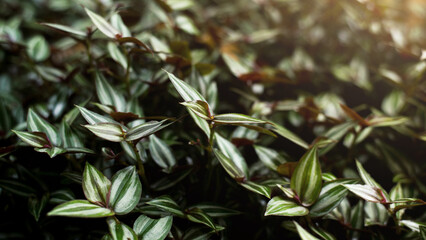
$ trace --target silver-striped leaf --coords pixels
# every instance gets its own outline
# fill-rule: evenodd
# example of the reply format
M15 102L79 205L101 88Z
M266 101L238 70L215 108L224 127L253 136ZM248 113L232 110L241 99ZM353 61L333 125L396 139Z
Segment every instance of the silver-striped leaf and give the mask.
M302 240L320 240L311 234L297 223L296 221L293 221L294 225L295 224L297 231L299 235Z
M136 234L133 230L133 229L126 225L127 224L122 223L117 220L113 218L109 218L108 217L107 222L111 236L113 240L138 240L138 238Z
M50 54L50 50L49 45L43 36L39 35L33 37L28 41L27 48L26 48L28 56L32 58L34 61L39 62L46 60L49 56Z
M87 14L98 29L109 38L118 38L122 36L122 34L109 23L101 16L97 14L86 8L85 9L85 10Z
M364 182L366 184L370 186L378 188L382 191L384 198L386 201L390 201L390 199L389 194L385 191L383 187L375 181L367 171L363 168L362 164L358 161L356 161L356 165L361 178Z
M207 102L197 100L195 101L191 101L181 102L180 104L185 106L189 110L196 114L199 117L206 120L212 120L213 118L210 108Z
M297 196L301 202L305 206L309 206L313 204L318 198L321 190L322 184L322 176L321 167L319 162L317 150L317 146L314 146L305 153L299 161L292 175L290 185L292 189L296 192Z
M49 158L53 158L60 154L63 154L67 152L67 150L63 148L57 147L53 147L49 148L34 148L34 150L38 152L46 153L51 157Z
M164 125L162 124L166 121L166 119L159 122L157 121L151 121L144 123L143 123L132 128L127 132L126 137L126 141L130 141L137 140L150 135L170 125L171 123Z
M195 209L190 209L186 216L187 216L188 220L192 221L193 222L203 224L209 227L214 230L223 228L221 227L223 226L217 225L214 223L212 218L201 210L202 209L193 208Z
M138 236L140 240L162 240L166 238L172 226L173 218L172 216L168 216L157 219L152 219L144 215L140 215L134 222L133 228L135 232Z
M180 217L184 217L185 215L181 209L174 200L172 200L169 196L165 195L156 198L146 203L147 204L151 206L154 206L160 209L164 210L173 214Z
M225 124L252 124L263 123L267 123L266 121L256 118L247 115L235 113L225 113L227 114L222 114L214 115L213 121L216 123Z
M93 218L98 218L112 216L114 215L114 212L110 209L102 207L98 205L93 204L86 200L73 200L68 202L67 202L57 206L46 215L51 216L61 216L70 217Z
M367 201L372 202L379 203L385 200L382 194L380 194L380 190L379 188L368 185L354 184L344 184L343 186L347 188L350 191L359 197Z
M276 171L279 165L284 164L286 161L278 152L273 149L257 145L253 145L254 148L256 153L263 164L272 170Z
M98 124L90 125L83 125L94 134L99 137L106 140L114 142L119 142L124 141L125 132L121 126L122 125L111 123L96 123Z
M309 213L308 209L295 203L295 202L283 199L282 197L277 196L275 197L274 197L268 202L265 213L265 216L273 215L280 216L304 216L308 214Z
M260 184L251 181L247 181L245 182L240 184L240 185L249 190L256 193L264 196L268 198L272 198L271 197L272 188L268 186Z
M103 175L100 171L90 164L87 161L85 167L83 174L82 185L84 194L89 201L93 203L101 203L106 206L107 200L107 195L111 186L110 180Z
M176 164L176 160L170 148L164 141L153 134L149 136L150 143L149 141L149 147L151 155L154 160L161 168L165 169L166 172L170 172L171 168L173 168Z
M130 166L118 171L112 178L112 182L109 195L109 201L108 206L112 208L116 214L121 215L126 214L133 210L138 203L140 199L142 190L142 186L140 181L135 166Z
M21 140L33 147L42 148L48 148L52 147L45 133L43 132L26 132L22 131L12 130Z
M109 53L112 59L118 63L125 69L129 68L128 67L128 63L126 58L122 52L120 50L115 43L111 42L108 42L107 47Z
M54 23L41 23L41 25L47 26L56 30L59 30L63 32L69 33L80 36L85 37L87 34L83 31L78 30L70 27L68 26L63 25Z
M103 116L99 114L89 110L83 107L76 105L75 105L78 109L83 117L90 125L94 125L98 123L110 123L119 124L119 123L112 119L108 117Z
M118 90L113 88L108 82L105 78L102 73L98 72L96 72L95 82L96 86L97 95L99 100L102 104L107 105L114 106L118 112L122 112L125 111L126 106L126 102L123 96L118 91Z
M222 166L229 175L233 178L239 181L243 181L245 179L245 175L244 173L232 160L222 153L223 152L217 149L212 150Z
M30 108L28 111L27 120L27 129L31 132L44 132L47 136L51 143L56 146L60 146L61 144L61 139L59 135L59 131L51 124L42 118Z
M246 161L245 160L241 153L235 145L231 142L217 133L215 133L215 138L217 145L222 153L227 157L243 172L245 177L247 178L249 174L249 172Z

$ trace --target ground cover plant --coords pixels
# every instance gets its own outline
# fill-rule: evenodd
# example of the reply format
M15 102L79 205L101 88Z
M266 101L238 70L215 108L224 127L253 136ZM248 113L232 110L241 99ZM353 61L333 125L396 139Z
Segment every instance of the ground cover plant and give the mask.
M0 239L259 239L426 239L425 183L426 127L426 3L420 0L397 1L349 0L258 0L214 1L173 0L136 1L2 0L0 7Z

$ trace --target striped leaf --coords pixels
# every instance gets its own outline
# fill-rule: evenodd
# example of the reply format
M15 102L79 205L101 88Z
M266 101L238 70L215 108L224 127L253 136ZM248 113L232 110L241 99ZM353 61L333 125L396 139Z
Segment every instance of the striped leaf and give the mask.
M323 181L328 182L333 181L338 179L331 173L322 173L322 179Z
M85 9L85 10L87 14L98 29L109 38L119 38L123 35L104 19L104 18L97 14L86 8Z
M121 17L118 12L112 15L110 19L111 25L115 27L121 34L122 32L122 37L131 37L131 33L127 27L124 23Z
M366 184L373 187L380 189L383 194L385 202L386 201L390 201L390 199L389 195L370 175L363 167L359 161L356 161L356 165L358 170L358 172L361 178L364 182Z
M270 199L272 190L271 187L260 184L254 182L248 181L245 182L240 184L240 185L249 190L256 193L264 196Z
M222 153L227 157L243 172L245 177L247 178L249 174L247 164L244 158L240 152L234 144L220 135L220 134L216 133L215 136L216 141L217 145Z
M168 72L164 70L168 75L168 76L174 87L179 94L186 102L191 101L195 101L199 100L202 101L207 102L205 98L196 90L187 83L179 79L171 73ZM201 128L208 137L210 136L210 129L208 123L203 119L198 116L194 113L194 112L190 111L189 112L191 116L194 120L197 125Z
M297 231L299 235L302 240L319 240L319 239L315 237L302 227L295 221L292 222L295 224Z
M85 195L88 200L93 203L103 203L106 207L107 199L107 195L111 186L111 183L109 179L105 177L102 173L90 164L87 161L85 167L83 174L82 186Z
M118 112L122 112L125 111L126 105L125 99L124 99L123 95L119 94L117 89L114 89L108 82L105 78L102 73L98 72L96 72L96 82L95 80L96 85L97 95L99 100L102 104L107 105L114 106Z
M197 208L201 210L205 213L214 218L216 217L221 218L230 216L239 215L240 213L241 212L231 209L216 205L210 204L198 204L189 208Z
M354 184L344 184L343 186L345 187L353 193L367 201L378 203L379 203L385 200L382 195L381 193L380 195L381 190L379 188L368 185Z
M172 226L173 218L172 216L168 216L158 219L152 219L144 215L140 215L134 222L133 228L135 232L138 236L140 240L162 240L166 238Z
M325 215L330 212L339 205L342 200L346 197L348 189L341 185L344 184L352 184L358 182L355 180L338 180L326 183L321 190L319 197L315 203L311 206L310 211L310 216L315 217L321 216Z
M0 187L1 189L20 196L27 197L33 196L36 195L36 190L33 188L17 180L9 179L11 180L5 179L0 179Z
M84 147L84 145L82 141L71 128L66 121L62 121L60 128L60 134L62 139L63 147L66 148L71 148L78 147L76 148Z
M34 61L38 62L46 60L49 57L50 53L49 45L43 36L38 35L33 37L28 41L27 48L27 53L29 57L31 57Z
M211 120L213 119L208 103L203 101L197 100L195 101L191 101L181 102L180 104L184 105L188 109L194 113L199 117L206 120Z
M91 154L95 154L95 152L93 150L85 148L80 147L76 147L74 148L67 148L65 149L65 153L82 153Z
M188 219L189 220L196 223L200 223L205 225L209 227L214 230L215 230L221 227L222 226L218 226L213 222L212 218L205 213L200 209L195 208L195 209L188 210L190 211L186 215Z
M286 128L275 123L272 123L273 127L274 127L273 131L285 138L302 147L306 149L310 148L309 147L309 144L308 144L302 139L292 132Z
M50 204L61 204L75 199L75 197L72 191L70 190L59 190L52 193L51 193L49 201Z
M326 133L322 136L327 138L328 139L334 140L335 142L321 149L320 150L320 155L324 155L334 147L342 137L346 135L349 130L356 126L356 122L346 122L341 124L340 124L333 127L326 132Z
M45 206L46 206L48 200L48 196L49 195L45 194L40 198L33 197L28 199L28 209L31 215L33 215L36 221L38 221L41 213Z
M80 36L85 37L87 34L85 32L78 30L75 29L68 26L63 25L59 24L51 23L41 23L41 25L47 26L56 30L59 30L63 32L69 33Z
M131 141L143 138L148 136L166 127L172 123L170 123L165 125L161 125L168 120L163 120L159 122L157 121L151 121L144 123L141 124L134 127L129 130L126 136L126 141Z
M133 210L138 203L141 196L142 186L138 175L134 166L129 166L117 172L112 178L112 182L110 190L109 203L108 205L113 209L116 214L121 215L126 214Z
M229 158L223 154L220 150L216 149L212 150L222 166L225 170L230 176L238 181L242 181L245 179L245 175L243 171Z
M215 115L213 120L215 123L226 124L248 124L263 123L267 123L266 121L252 117L251 117L247 115L235 113L225 113L227 114L223 114Z
M138 240L138 238L136 234L133 230L133 229L126 225L126 224L118 222L119 221L113 218L109 218L108 217L107 222L111 236L113 240Z
M317 146L314 146L305 153L299 161L293 173L291 178L291 182L290 186L296 193L299 199L304 206L310 206L316 201L319 196L321 190L322 184L322 174L317 152Z
M364 226L364 219L365 215L364 210L364 201L362 201L360 200L355 207L353 207L350 214L351 217L350 221L350 225L355 229L362 229ZM361 232L353 231L352 234L352 239L359 239L360 233Z
M314 225L309 225L309 226L312 231L323 239L326 240L336 240L336 239L333 235L321 228L313 226Z
M160 209L164 210L173 214L180 217L184 217L185 215L175 201L173 200L168 196L160 196L146 203L147 204L151 206L154 206Z
M41 132L26 132L22 131L12 130L20 139L31 146L39 148L48 148L52 147L45 133Z
M283 199L282 197L277 196L269 200L269 201L266 208L265 216L273 215L280 216L304 216L308 214L309 210L306 208L295 203L295 202Z
M282 191L287 197L291 199L295 198L295 196L296 196L294 192L291 188L287 188L280 184L276 184L277 187L281 189L279 190L283 190Z
M91 125L94 125L98 123L110 123L119 124L119 123L108 117L103 116L99 114L89 110L83 107L76 105L76 106L82 115L85 120Z
M180 171L177 171L164 177L157 181L151 184L151 188L156 191L162 191L169 188L174 186L181 181L187 177L193 170L192 168L191 168Z
M111 123L96 123L98 124L90 125L83 125L94 134L99 137L106 140L114 142L119 142L124 141L124 137L125 133L121 126L122 125Z
M93 218L98 218L112 216L115 214L111 209L106 208L93 204L86 200L73 200L60 205L56 207L46 215L51 216L61 216L72 217Z
M399 183L391 189L390 194L389 194L392 201L394 201L398 199L404 198L404 192L401 183ZM405 211L405 209L402 209L397 212L396 211L396 215L397 219L401 220L403 215ZM390 205L390 208L394 210L395 212L395 208L398 206L401 206L405 204L403 203L394 203Z
M365 226L375 225L386 226L389 218L389 214L386 208L383 204L367 201L365 202L364 203L364 211L366 215L365 220L364 219Z
M168 172L170 172L171 168L175 166L176 164L176 160L169 146L163 141L157 137L153 134L149 137L150 142L149 147L151 155L154 160L157 164Z
M107 47L109 53L112 59L118 63L125 69L127 69L128 65L127 59L119 49L116 44L112 42L108 42Z
M37 114L30 108L28 111L27 120L27 129L31 132L44 132L47 136L51 143L56 146L60 146L61 145L61 141L58 130L52 125L42 118Z
M278 152L273 149L264 147L257 145L253 145L254 148L256 153L263 164L272 170L276 171L279 165L284 164L286 161Z
M33 149L36 150L38 152L46 153L51 157L49 158L53 158L60 154L63 154L67 152L67 150L63 148L57 147L52 147L50 148L37 148Z

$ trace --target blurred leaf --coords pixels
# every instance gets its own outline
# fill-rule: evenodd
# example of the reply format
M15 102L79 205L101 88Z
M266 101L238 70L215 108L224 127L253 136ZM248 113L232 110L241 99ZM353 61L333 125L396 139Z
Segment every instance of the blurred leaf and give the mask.
M274 131L283 137L304 148L307 149L309 148L309 144L308 144L303 140L292 132L287 129L286 128L275 123L273 123L273 127L274 127L273 131Z
M201 210L205 213L211 217L215 218L216 217L220 218L232 216L241 214L239 213L241 212L232 209L223 207L221 206L210 204L198 204L191 207L192 208L197 208Z
M211 217L204 213L202 210L196 208L194 209L190 209L186 216L187 216L188 220L190 220L190 221L203 224L213 229L214 230L219 229L222 227L220 226L216 226L213 221Z
M259 158L262 162L263 163L272 170L276 171L278 166L285 163L286 161L278 152L273 149L264 147L257 145L253 145L254 148Z
M172 226L173 218L172 216L169 216L158 219L152 219L146 216L142 215L135 220L133 228L136 234L138 235L139 239L146 240L162 240L166 238Z
M28 207L29 211L34 217L36 221L38 221L40 217L40 215L42 211L46 205L48 200L48 195L46 194L39 198L29 198L28 203Z
M83 191L87 199L91 202L97 204L101 203L106 206L108 195L109 189L110 191L111 184L110 180L105 177L102 173L86 161L85 170L84 168L82 183Z
M50 53L49 45L43 36L38 35L33 37L28 41L27 54L35 61L40 62L45 60L49 57Z
M123 35L104 19L104 18L97 14L86 8L85 9L85 10L87 14L98 29L109 38L119 38Z
M166 176L156 182L155 182L151 184L151 188L156 191L162 191L169 188L174 186L178 183L184 179L191 173L193 169L191 168L186 170L172 173L172 174Z
M131 37L131 33L130 31L124 23L121 17L118 13L116 13L112 15L110 21L112 26L116 29L121 33L123 38L126 37Z
M262 120L252 117L243 114L231 113L226 113L228 114L223 114L215 115L213 119L213 120L215 123L226 124L246 124L263 123L267 123L266 121Z
M124 131L120 125L112 123L97 123L93 125L83 125L94 134L99 137L106 140L114 142L119 142L124 141L125 132Z
M51 23L41 23L41 25L43 25L47 26L56 30L59 30L66 33L70 33L76 35L84 37L86 37L87 34L85 32L78 30L75 29L68 26L63 25L59 24Z
M4 190L20 196L27 197L31 197L29 196L35 195L36 192L35 189L15 179L0 179L0 188Z
M135 166L130 166L118 171L112 178L111 182L112 182L109 194L109 199L108 206L112 208L116 214L121 215L127 214L133 210L138 203L141 196L142 186L137 173Z
M328 232L323 229L318 227L314 227L313 225L309 225L309 226L312 231L323 239L326 240L336 240L336 238Z
M307 215L309 212L308 208L303 207L292 201L286 200L280 197L274 197L268 202L265 214L265 216L271 215L284 216L303 216Z
M128 65L128 63L126 58L116 45L115 43L111 42L109 42L107 46L108 50L109 53L112 59L118 63L125 69L127 69Z
M116 110L121 112L125 111L126 103L124 97L115 89L110 85L104 77L102 73L98 72L96 72L96 82L95 80L97 93L98 98L102 104L114 106Z
M128 226L124 224L119 222L114 218L108 218L107 221L108 227L113 240L136 240L139 238L138 237L133 230Z
M112 216L115 214L111 209L106 208L93 204L86 200L74 200L62 204L56 207L47 214L49 216L60 216L71 217L92 218L96 218Z

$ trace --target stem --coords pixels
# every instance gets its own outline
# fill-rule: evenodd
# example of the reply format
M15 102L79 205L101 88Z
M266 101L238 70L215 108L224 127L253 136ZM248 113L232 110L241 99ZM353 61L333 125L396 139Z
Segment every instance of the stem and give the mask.
M138 173L142 179L142 180L145 186L149 188L148 180L147 180L143 163L141 158L139 154L139 151L136 146L138 144L134 142L132 142L130 143L134 152L135 152L137 164L138 169Z
M215 127L214 122L210 121L209 124L210 131L209 142L208 149L207 147L208 153L207 165L209 168L212 164L213 154L214 137L214 129Z

